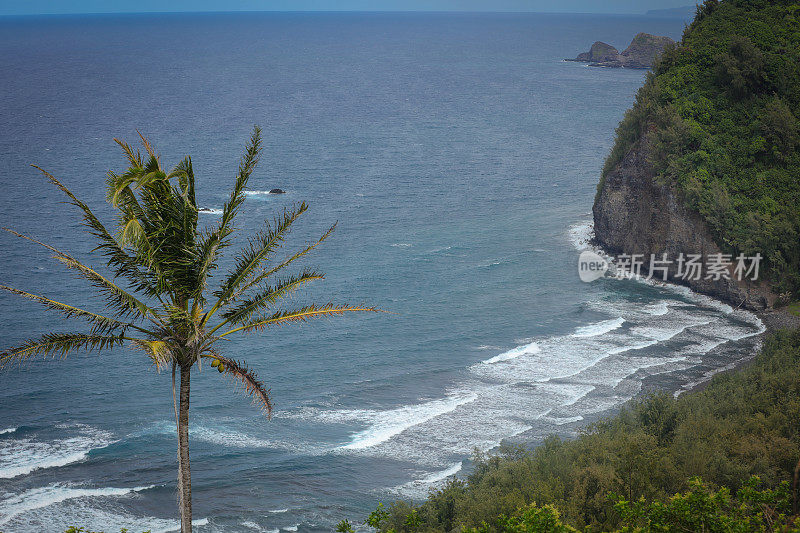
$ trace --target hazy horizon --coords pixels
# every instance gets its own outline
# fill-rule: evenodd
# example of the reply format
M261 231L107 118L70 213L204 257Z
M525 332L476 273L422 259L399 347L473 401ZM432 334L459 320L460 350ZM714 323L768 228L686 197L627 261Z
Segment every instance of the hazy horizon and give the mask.
M560 2L537 0L443 0L426 1L422 0L296 0L175 0L171 2L160 2L156 0L117 0L113 1L93 0L77 0L70 2L55 0L10 0L0 4L0 16L46 15L173 13L254 12L520 12L543 13L628 14L643 14L652 9L665 9L687 7L693 3L686 0L611 0L607 2L597 2L589 0L567 0Z

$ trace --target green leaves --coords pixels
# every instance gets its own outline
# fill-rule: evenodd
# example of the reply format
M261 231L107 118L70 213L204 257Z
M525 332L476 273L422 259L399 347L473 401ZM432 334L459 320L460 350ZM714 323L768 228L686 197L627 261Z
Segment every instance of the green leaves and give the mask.
M82 318L87 320L92 326L92 333L110 333L118 329L124 331L128 328L134 325L130 323L124 322L52 300L42 296L33 294L3 285L0 285L0 289L5 290L14 294L36 301L49 309L59 312L67 318Z
M281 219L277 219L263 231L259 232L254 238L249 240L249 245L237 255L235 268L224 280L221 289L214 293L219 299L220 303L225 303L232 297L235 292L256 270L284 241L286 236L292 225L308 208L305 203L301 203L291 210L285 210Z
M203 235L199 241L196 251L197 259L195 273L194 290L191 296L201 301L210 272L216 268L215 262L220 251L230 245L230 235L234 232L233 222L238 211L245 199L244 189L259 159L261 144L261 128L255 127L245 154L240 162L236 182L228 200L224 206L220 221L215 229Z
M269 326L282 325L290 323L305 322L310 319L336 316L340 316L350 312L380 312L380 310L374 307L366 307L342 305L337 305L329 303L321 306L314 304L308 305L295 310L279 310L272 314L265 317L255 319L225 333L219 336L221 338L240 331L249 332L256 331L260 331Z
M115 311L118 316L123 317L129 316L141 319L155 316L154 312L144 303L111 281L102 276L93 269L83 264L71 256L51 246L7 228L3 229L14 235L39 245L53 252L54 258L70 269L75 271L99 290L106 297L106 301L110 308Z
M106 177L107 199L117 213L116 233L112 235L88 207L51 174L39 169L82 212L84 225L99 243L95 251L101 252L114 274L111 280L64 251L8 229L12 234L40 245L52 253L54 258L89 282L105 299L106 314L97 313L36 294L0 285L1 289L34 301L66 317L84 320L91 328L89 333L50 334L3 353L2 363L25 360L33 356L97 350L118 346L126 341L145 353L158 370L173 366L188 367L210 356L216 369L244 387L247 395L269 414L273 410L268 391L245 363L218 354L215 344L232 333L262 330L267 327L352 312L376 312L376 308L328 304L307 306L291 310L280 309L280 303L307 284L325 277L311 268L267 284L267 280L316 248L334 232L335 224L318 239L277 262L271 262L285 242L293 224L309 209L304 202L287 209L248 241L247 245L236 254L233 269L223 277L220 287L213 293L217 300L212 309L205 310L207 282L223 250L231 245L237 216L245 200L244 191L260 157L261 129L255 127L239 164L236 180L218 223L208 231L199 231L194 172L191 157L185 157L168 173L162 169L157 153L140 133L144 155L118 139L129 166L122 172L108 172ZM235 328L216 336L216 331L227 325ZM131 329L142 333L137 338L125 335ZM220 320L214 325L209 322L219 310ZM146 329L138 322L151 322L153 329Z
M0 369L4 368L14 362L21 363L34 356L40 355L47 356L59 356L64 357L74 351L100 351L122 345L125 340L123 336L76 333L48 333L35 340L28 340L20 346L6 350L0 354Z
M290 277L281 281L274 287L268 287L256 295L251 298L244 300L236 306L229 309L221 315L225 322L230 322L234 324L238 324L249 319L253 313L272 306L285 297L305 284L315 280L323 280L324 276L313 271L307 270L298 275Z

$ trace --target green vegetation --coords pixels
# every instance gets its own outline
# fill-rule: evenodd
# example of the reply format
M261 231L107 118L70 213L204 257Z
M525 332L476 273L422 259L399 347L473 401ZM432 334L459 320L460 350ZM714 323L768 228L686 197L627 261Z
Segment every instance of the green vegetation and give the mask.
M689 207L700 213L710 227L719 245L729 253L761 254L774 291L787 297L800 297L800 122L800 3L784 0L708 0L700 7L693 23L685 31L681 44L665 50L617 130L617 139L603 169L603 178L647 132L650 160L660 183L672 186Z
M474 469L466 480L452 480L420 505L397 501L387 509L379 507L366 522L385 532L455 531L475 527L477 532L502 531L515 532L592 530L596 531L772 531L793 523L793 495L789 485L797 463L800 436L800 331L773 333L754 362L742 371L717 375L705 389L675 399L668 394L654 394L633 402L614 417L592 424L575 440L565 441L553 436L533 450L509 447L494 457L476 456ZM691 524L705 524L701 530Z
M182 533L191 533L192 508L188 424L191 372L205 361L235 385L240 385L257 406L271 414L269 391L245 362L220 354L219 342L234 334L261 331L269 327L355 311L376 311L372 308L330 304L310 305L288 310L280 307L284 300L306 284L325 277L311 269L280 279L276 275L320 244L333 232L335 224L317 241L279 261L274 260L294 222L308 210L303 202L264 226L235 257L234 266L213 292L207 289L222 252L232 244L234 221L245 199L245 187L259 159L261 143L260 129L256 127L238 169L232 192L217 223L207 228L198 227L198 208L195 201L195 180L191 159L187 157L169 172L162 170L159 158L143 136L145 156L118 140L130 166L121 174L107 173L107 199L117 211L117 232L113 235L84 203L51 174L41 171L82 213L84 225L98 241L98 248L115 278L106 278L70 254L15 232L11 233L46 248L60 263L91 284L105 300L105 315L6 286L0 288L32 300L65 317L88 323L90 332L50 333L0 353L0 369L39 356L65 356L74 352L112 349L127 344L144 352L156 369L171 369L174 408L178 437L178 494ZM179 399L176 399L176 371L180 374Z

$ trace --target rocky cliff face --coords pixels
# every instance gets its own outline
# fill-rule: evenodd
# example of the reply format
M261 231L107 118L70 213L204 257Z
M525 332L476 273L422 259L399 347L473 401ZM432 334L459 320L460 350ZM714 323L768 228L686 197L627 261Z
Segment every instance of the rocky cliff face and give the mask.
M595 238L597 243L612 253L644 254L646 264L653 253L659 258L666 252L669 259L676 260L679 254L701 254L705 257L720 251L706 225L699 215L686 208L669 187L656 183L651 165L647 161L648 144L647 137L643 136L614 169L608 173L599 190L593 207ZM668 279L676 283L687 285L694 290L726 301L735 307L740 306L753 310L762 310L772 306L775 298L764 283L737 282L731 268L730 279L711 280L703 279L686 281L677 277L677 265L673 263L670 267Z

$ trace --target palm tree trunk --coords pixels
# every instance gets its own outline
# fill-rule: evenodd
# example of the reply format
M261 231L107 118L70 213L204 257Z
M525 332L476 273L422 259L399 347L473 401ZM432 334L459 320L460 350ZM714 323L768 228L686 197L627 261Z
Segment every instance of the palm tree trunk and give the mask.
M179 444L178 453L179 464L178 477L179 502L181 515L181 533L192 533L192 514L191 483L188 438L188 415L190 391L190 366L181 366L180 373L180 392L178 422L178 440Z

